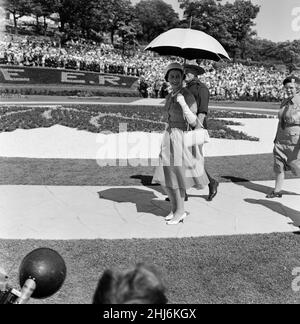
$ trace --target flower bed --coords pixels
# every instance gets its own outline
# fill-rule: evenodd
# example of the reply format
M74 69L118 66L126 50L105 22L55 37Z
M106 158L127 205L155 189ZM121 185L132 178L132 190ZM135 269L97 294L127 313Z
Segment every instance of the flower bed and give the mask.
M130 132L138 131L149 132L163 132L166 125L166 121L164 116L162 107L129 106L123 105L94 105L90 106L70 104L66 106L4 106L0 107L0 132L4 132L13 131L17 129L30 129L46 127L50 127L56 125L60 125L96 133L107 131L115 133L120 132L120 127ZM268 118L268 116L224 111L211 111L208 122L209 132L212 138L238 139L254 141L258 141L259 139L238 131L232 129L227 126L234 125L242 125L239 123L228 120L218 119L219 118Z

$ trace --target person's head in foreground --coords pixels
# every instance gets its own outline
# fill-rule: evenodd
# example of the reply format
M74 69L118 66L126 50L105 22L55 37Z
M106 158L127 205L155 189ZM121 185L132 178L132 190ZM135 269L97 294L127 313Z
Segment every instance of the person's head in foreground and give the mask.
M170 83L170 84L172 88L173 92L175 92L181 89L183 85L183 80L185 79L184 70L181 64L177 63L172 63L168 65L165 72L165 80Z
M289 97L293 97L298 94L300 94L300 78L293 76L289 76L291 77L287 77L283 82L283 84L285 88L286 92Z
M167 299L165 295L165 287L153 268L139 263L135 268L122 272L110 270L105 271L99 281L93 299L93 304L167 304Z

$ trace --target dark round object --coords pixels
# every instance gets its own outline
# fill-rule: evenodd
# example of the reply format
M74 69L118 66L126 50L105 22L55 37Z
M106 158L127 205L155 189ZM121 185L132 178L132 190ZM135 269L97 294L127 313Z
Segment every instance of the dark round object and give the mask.
M51 249L47 248L40 248L33 251L26 256L23 260L20 266L19 274L20 285L22 288L27 279L31 279L35 280L36 284L36 289L32 295L32 298L41 299L49 297L54 294L60 289L63 284L66 277L66 266L64 261L62 257L55 251Z

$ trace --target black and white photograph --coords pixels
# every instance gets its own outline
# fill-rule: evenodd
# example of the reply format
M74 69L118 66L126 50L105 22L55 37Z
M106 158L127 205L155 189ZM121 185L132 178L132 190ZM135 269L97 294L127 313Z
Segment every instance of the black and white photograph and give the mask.
M300 0L0 0L0 304L97 304L97 320L135 321L180 319L200 321L199 305L218 304L300 304Z

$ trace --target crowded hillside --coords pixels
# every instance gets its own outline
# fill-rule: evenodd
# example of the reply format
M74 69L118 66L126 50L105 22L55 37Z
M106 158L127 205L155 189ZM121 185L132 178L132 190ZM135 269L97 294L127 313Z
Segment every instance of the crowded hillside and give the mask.
M218 64L212 61L197 61L207 72L200 78L209 88L213 99L224 100L279 101L283 98L282 81L291 71L295 61L300 60L300 41L279 44L249 36L252 32L253 22L259 11L259 7L245 1L237 1L233 4L223 4L214 0L205 0L193 5L187 1L182 1L180 6L184 13L182 21L170 5L161 0L141 1L134 5L128 0L112 1L107 3L103 0L85 0L83 5L82 0L75 0L71 2L35 0L34 5L27 6L27 1L6 1L6 10L8 15L6 31L0 42L0 64L86 71L101 73L120 74L138 77L140 94L144 97L165 97L168 92L168 86L163 77L164 68L170 60L182 61L177 57L162 57L143 50L147 44L162 32L175 27L185 28L190 27L203 31L218 39L228 52L232 60ZM228 12L236 12L235 21L228 19ZM33 23L23 23L22 17L32 17ZM236 30L235 23L243 24L243 28ZM218 24L214 21L217 12Z
M170 58L162 57L138 49L133 56L125 56L111 45L107 44L97 44L92 42L74 41L69 41L62 47L54 41L29 37L17 38L7 36L0 43L0 64L67 69L129 75L138 77L140 81L140 92L143 97L157 97L164 98L168 92L168 87L163 78L164 68ZM212 97L218 100L243 100L266 101L280 101L283 96L281 81L286 74L273 68L268 68L263 66L249 65L228 62L220 67L208 61L201 63L206 72L200 79L209 87Z

